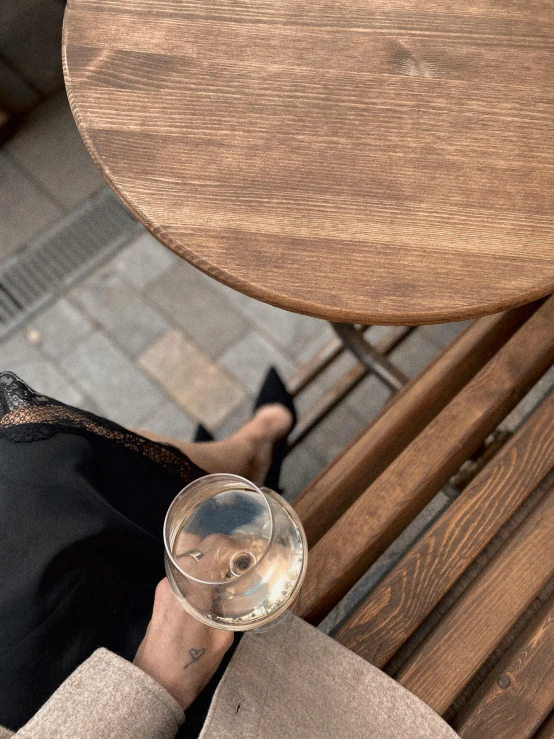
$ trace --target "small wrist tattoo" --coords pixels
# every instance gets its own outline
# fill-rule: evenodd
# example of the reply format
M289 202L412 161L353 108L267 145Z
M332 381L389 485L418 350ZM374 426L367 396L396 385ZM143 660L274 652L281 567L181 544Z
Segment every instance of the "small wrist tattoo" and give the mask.
M191 648L189 652L191 659L188 663L184 665L184 669L186 669L200 659L204 655L206 650L203 648L199 649Z

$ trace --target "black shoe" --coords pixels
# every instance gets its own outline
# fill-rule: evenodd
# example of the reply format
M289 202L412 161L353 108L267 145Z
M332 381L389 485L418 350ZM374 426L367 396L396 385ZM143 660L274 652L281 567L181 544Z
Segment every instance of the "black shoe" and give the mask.
M203 442L214 441L213 435L200 423L197 427L193 441L196 442Z
M289 434L295 426L297 421L297 416L292 397L287 390L275 368L271 366L264 380L254 405L254 411L265 405L276 403L282 405L291 412L293 420ZM279 481L282 464L288 452L287 436L276 443L273 449L272 463L264 481L264 485L277 492L281 493L283 492L279 487Z

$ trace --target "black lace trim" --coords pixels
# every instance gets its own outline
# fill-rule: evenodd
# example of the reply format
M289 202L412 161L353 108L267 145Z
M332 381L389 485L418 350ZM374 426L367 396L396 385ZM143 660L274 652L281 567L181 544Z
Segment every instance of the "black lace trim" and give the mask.
M206 473L189 460L185 454L175 447L149 440L115 423L91 413L65 404L35 392L23 381L12 372L1 372L0 377L0 437L15 442L33 442L47 439L57 433L72 433L80 435L92 434L113 440L159 464L167 470L180 476L186 481L191 481Z

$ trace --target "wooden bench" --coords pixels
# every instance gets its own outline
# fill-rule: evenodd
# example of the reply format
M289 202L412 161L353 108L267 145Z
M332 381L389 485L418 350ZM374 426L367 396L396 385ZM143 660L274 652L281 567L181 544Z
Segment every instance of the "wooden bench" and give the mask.
M514 434L505 433L478 458L498 426L554 362L554 296L544 301L473 322L425 371L394 397L381 414L293 503L304 524L311 548L308 571L300 602L300 614L316 625L331 611L381 555L473 456L470 475L458 478L461 490L367 595L342 620L332 634L343 645L383 669L445 717L463 738L554 737L554 428L554 394L547 396Z

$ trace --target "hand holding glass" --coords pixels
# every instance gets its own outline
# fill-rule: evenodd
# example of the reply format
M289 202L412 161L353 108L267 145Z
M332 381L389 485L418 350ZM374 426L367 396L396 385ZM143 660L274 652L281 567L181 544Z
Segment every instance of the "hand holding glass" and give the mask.
M170 506L164 525L164 538L166 550L166 572L172 588L185 609L202 622L217 628L238 631L260 628L283 618L297 599L307 567L307 542L297 515L287 502L271 490L258 487L244 478L229 474L215 474L199 478L182 490Z

